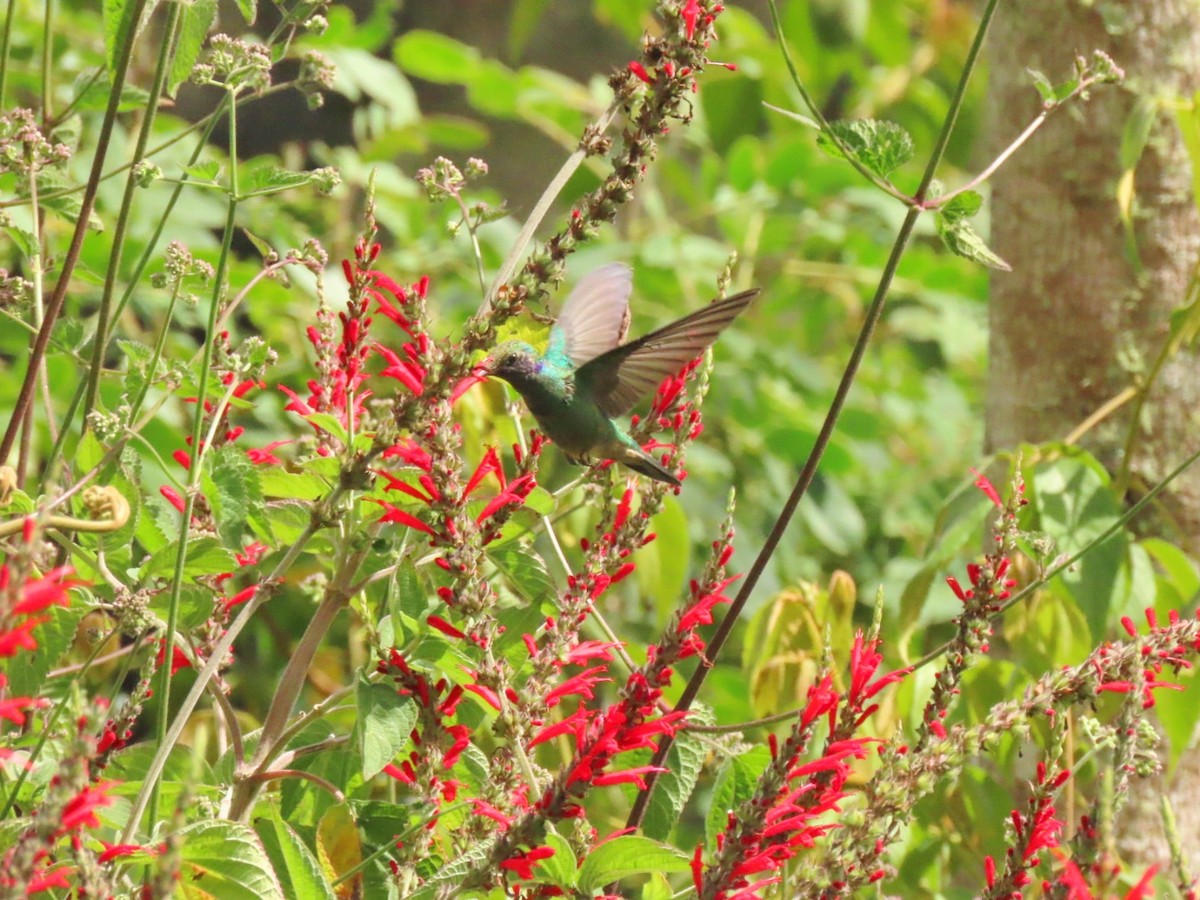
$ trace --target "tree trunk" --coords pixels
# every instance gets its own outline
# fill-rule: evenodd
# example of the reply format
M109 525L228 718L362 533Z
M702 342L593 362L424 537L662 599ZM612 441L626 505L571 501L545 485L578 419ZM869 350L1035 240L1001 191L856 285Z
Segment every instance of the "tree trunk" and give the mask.
M1059 111L1000 172L994 181L992 245L1015 269L993 277L990 307L990 364L986 418L988 444L993 449L1062 438L1137 380L1165 344L1171 311L1183 301L1200 252L1200 219L1191 189L1192 168L1171 115L1157 112L1148 144L1136 167L1132 244L1122 222L1117 201L1122 135L1139 100L1192 95L1200 88L1200 4L1193 0L1129 0L1101 3L1012 1L1000 7L991 40L990 129L998 152L1032 120L1041 106L1026 69L1040 70L1056 83L1072 77L1072 55L1105 50L1128 75L1123 86L1097 88L1090 101ZM1166 363L1146 401L1129 466L1133 491L1156 482L1199 446L1200 375L1196 352L1188 350ZM1188 752L1167 787L1142 782L1119 827L1122 850L1143 863L1167 861L1157 804L1164 788L1171 795L1193 871L1200 871L1200 753ZM1200 465L1176 480L1154 530L1164 530L1194 555L1200 550ZM1115 473L1121 469L1134 403L1125 403L1088 431L1080 441Z

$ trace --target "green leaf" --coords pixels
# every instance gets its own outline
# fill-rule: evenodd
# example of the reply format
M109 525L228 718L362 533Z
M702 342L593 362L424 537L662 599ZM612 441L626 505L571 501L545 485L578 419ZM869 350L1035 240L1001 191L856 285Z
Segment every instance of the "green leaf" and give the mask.
M1190 599L1200 591L1200 573L1195 562L1180 548L1159 538L1146 538L1141 543L1162 569L1165 578L1175 589L1181 598Z
M221 164L213 159L184 167L183 170L191 180L199 182L216 183L223 170Z
M358 720L355 737L362 760L362 772L364 779L373 778L408 745L419 713L413 698L400 696L394 687L383 684L374 684L360 677L356 685L356 703L358 711Z
M783 115L805 126L816 130L820 130L820 123L811 117L768 103L763 103L764 107L772 111Z
M769 748L759 745L735 757L729 758L719 772L715 783L706 821L706 839L711 844L727 825L729 810L733 809L753 794L759 778L771 759Z
M826 548L839 555L847 555L862 546L866 536L866 521L854 500L836 479L818 477L813 483L808 494L799 506L800 515L813 534Z
M965 218L948 218L943 210L939 210L935 218L937 230L945 245L955 254L988 267L1004 271L1011 271L1011 266L989 248L979 235Z
M188 79L197 60L208 32L216 20L217 8L217 0L191 0L183 5L179 35L170 69L166 91L167 95L174 97L179 86Z
M1152 129L1158 112L1158 101L1150 96L1143 95L1138 97L1124 124L1122 132L1119 156L1121 167L1126 170L1134 169L1140 160Z
M33 635L37 642L37 647L20 655L18 664L9 663L3 669L8 675L10 696L39 696L46 689L45 680L50 670L55 667L72 645L80 622L89 609L87 593L76 590L71 594L69 607L52 607L40 614L49 617L34 628Z
M663 872L681 872L689 870L688 856L675 848L639 835L624 835L604 843L591 852L580 867L578 881L579 890L588 893L596 890L608 883L634 874Z
M1026 71L1031 77L1035 87L1044 102L1055 102L1056 99L1054 85L1045 74L1037 70L1028 67Z
M255 821L255 829L273 866L276 877L280 880L283 892L291 900L335 900L336 896L332 887L323 874L315 856L292 828L274 813Z
M31 231L10 224L3 227L4 231L13 241L26 261L32 260L40 254L39 248L35 237Z
M212 510L219 535L225 547L240 551L248 521L262 514L263 501L256 468L239 448L229 445L208 455L201 477L202 491Z
M503 573L518 595L532 604L537 605L553 597L557 593L557 588L547 569L545 561L532 549L510 544L488 554L489 560Z
M524 51L548 5L549 0L515 0L509 20L507 50L510 60L519 60Z
M327 480L320 476L309 472L292 472L272 465L259 469L259 484L263 495L273 498L310 501L320 499L330 492L331 487Z
M235 4L247 25L251 25L255 22L257 14L257 0L234 0Z
M416 29L403 35L394 45L393 58L405 71L427 81L450 84L462 84L472 80L474 73L480 62L480 56L476 49L439 33Z
M75 80L73 87L76 92L75 106L79 110L84 111L103 112L107 107L111 91L111 81L106 72L100 69L83 69ZM147 91L135 85L127 83L122 85L118 106L120 112L144 109L151 99Z
M237 567L236 560L231 552L223 547L216 538L204 536L190 540L184 568L184 577L193 580L201 576L233 572ZM155 552L142 566L139 573L139 580L145 582L151 579L169 575L174 569L178 547L177 540Z
M694 791L710 748L700 736L685 731L680 734L671 746L665 766L668 770L658 776L642 829L648 838L666 840L674 827L679 821L683 808ZM694 709L689 721L710 725L714 719L711 715L700 715L698 709Z
M978 192L971 190L965 190L952 197L940 210L941 214L950 222L954 223L966 218L973 217L982 208L983 198Z
M554 855L540 862L536 870L537 881L568 889L575 888L578 875L578 863L570 845L552 826L548 826L544 844L554 850Z
M271 163L248 166L239 179L239 189L241 197L260 196L267 195L303 186L312 183L316 177L312 172L301 170L290 170Z
M1120 504L1111 489L1107 476L1094 458L1082 451L1066 448L1068 454L1037 470L1032 480L1040 528L1055 539L1060 553L1073 554L1082 549L1111 526L1120 517ZM1104 638L1111 611L1117 603L1118 573L1126 559L1127 539L1124 532L1119 531L1103 543L1092 548L1072 569L1057 576L1086 616L1093 640L1098 641Z
M828 123L829 130L840 139L846 150L867 169L883 178L911 158L914 152L913 140L907 131L897 124L886 120L861 119L835 121ZM829 134L823 131L818 137L818 146L834 158L843 158L845 154Z
M215 897L228 900L284 900L285 894L259 838L250 827L225 820L204 820L184 828L178 833L181 850L180 876L176 890L177 895L194 900L208 900Z
M655 541L636 555L636 575L642 595L655 599L659 623L665 623L678 605L687 580L690 551L690 541L687 517L676 497L668 495L665 499L661 510L652 520L650 528L657 536Z
M106 65L110 73L114 69L117 46L126 18L133 14L128 7L126 0L103 0L102 11Z
M313 413L303 417L306 421L345 444L349 444L349 436L342 424L337 417L327 413Z
M649 881L642 887L641 900L671 900L676 895L670 883L662 873L654 873Z

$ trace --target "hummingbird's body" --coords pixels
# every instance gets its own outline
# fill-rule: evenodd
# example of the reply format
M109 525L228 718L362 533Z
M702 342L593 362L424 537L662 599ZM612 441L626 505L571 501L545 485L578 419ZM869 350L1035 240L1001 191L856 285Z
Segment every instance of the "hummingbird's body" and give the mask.
M755 289L712 304L629 344L621 344L629 322L628 301L633 276L626 266L611 263L587 275L568 298L552 330L547 350L541 354L523 341L501 344L484 364L488 372L509 382L519 392L546 435L576 463L592 457L614 460L656 480L678 485L680 481L615 424L614 417L627 413L639 399L710 346L722 329L759 293Z

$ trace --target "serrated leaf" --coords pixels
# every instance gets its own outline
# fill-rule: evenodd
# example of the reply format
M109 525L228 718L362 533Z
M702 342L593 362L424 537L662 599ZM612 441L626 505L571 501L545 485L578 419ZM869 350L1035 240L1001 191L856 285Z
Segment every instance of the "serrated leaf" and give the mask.
M241 198L267 195L313 183L315 177L312 172L290 170L271 164L250 167L244 172L239 180L239 189Z
M14 225L6 225L3 230L15 243L26 261L32 260L40 253L36 239L32 232Z
M202 820L179 831L180 855L180 877L176 887L176 895L194 900L210 900L215 897L231 900L284 900L285 894L258 836L248 826L226 820Z
M883 178L911 158L914 152L914 144L908 132L897 124L886 120L862 119L837 120L828 124L829 130L836 135L849 153L870 171ZM818 146L834 158L843 158L843 151L827 132L822 132L818 137Z
M660 840L666 840L674 827L679 821L683 808L694 791L709 751L707 744L698 736L685 731L678 736L672 745L665 765L667 771L659 774L643 824L643 830L647 837ZM711 723L711 716L707 717L709 722L702 721L706 717L694 716L688 721L699 721L703 724Z
M488 555L493 564L504 574L511 585L522 598L536 605L555 595L557 588L548 571L545 561L532 549L511 545L500 548Z
M983 201L982 195L972 190L965 190L956 195L939 208L940 213L950 222L956 222L962 219L969 218L977 214L982 207Z
M176 47L169 74L166 93L173 98L179 86L190 77L193 67L197 61L206 36L216 19L217 9L217 0L191 0L182 6L182 15Z
M131 13L125 0L103 0L102 7L102 15L106 64L109 72L113 70L117 43L120 37L125 18Z
M1036 88L1043 101L1052 102L1055 100L1055 94L1054 85L1046 75L1039 71L1028 67L1026 71L1031 77Z
M56 606L40 614L48 618L35 627L32 634L37 643L37 648L21 652L18 665L10 664L3 667L8 676L8 687L10 696L37 696L45 690L45 679L49 671L55 667L72 645L79 623L88 610L86 595L77 590L72 592L69 606L65 608Z
M191 180L208 183L216 183L223 170L221 164L214 160L206 161L183 167L183 170Z
M412 698L399 695L395 689L385 684L374 684L360 678L356 685L356 702L358 713L358 722L355 734L357 745L362 758L362 771L364 779L372 779L409 744L418 714L416 705Z
M255 823L255 829L273 866L285 895L290 900L336 900L336 895L330 883L324 876L315 856L291 827L276 815L259 818Z
M331 487L327 480L320 476L309 472L293 472L274 466L266 466L258 470L260 488L264 496L281 499L300 500L317 500L329 493Z
M634 874L661 872L681 872L689 870L689 860L686 854L675 848L639 835L625 835L603 843L594 849L584 861L579 871L578 882L579 889L587 894L609 883Z
M289 500L280 500L266 503L263 508L261 517L251 521L250 525L256 536L271 545L284 545L292 543L305 531L311 520L311 509L307 504Z
M770 750L764 746L757 746L737 756L729 758L718 774L706 820L706 839L711 844L726 827L729 812L753 794L759 778L770 761Z
M215 538L205 536L189 541L188 552L184 568L184 577L192 580L205 575L211 575L234 571L237 567L236 560L231 552L223 547ZM173 571L178 550L178 542L174 542L154 553L142 566L139 573L139 579L144 582L154 578L168 575Z
M226 446L208 456L201 477L201 487L213 513L218 533L226 547L240 549L243 544L243 536L249 520L262 514L262 492L258 480L258 471L241 450L233 446Z
M944 243L953 253L988 267L1004 271L1011 271L1011 266L991 250L966 219L950 220L939 211L935 218L938 232Z

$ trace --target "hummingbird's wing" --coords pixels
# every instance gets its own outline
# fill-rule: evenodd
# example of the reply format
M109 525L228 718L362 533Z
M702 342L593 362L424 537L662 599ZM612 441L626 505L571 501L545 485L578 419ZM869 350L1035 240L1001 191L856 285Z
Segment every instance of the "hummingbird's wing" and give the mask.
M591 390L598 406L609 417L628 413L639 399L653 391L666 378L677 373L686 363L695 358L713 343L719 334L750 302L760 291L752 289L713 303L637 340L610 350L582 366L576 374L577 390Z
M616 347L623 339L629 323L629 298L632 286L632 270L619 262L599 267L584 277L570 293L550 333L547 356L565 356L577 367Z

